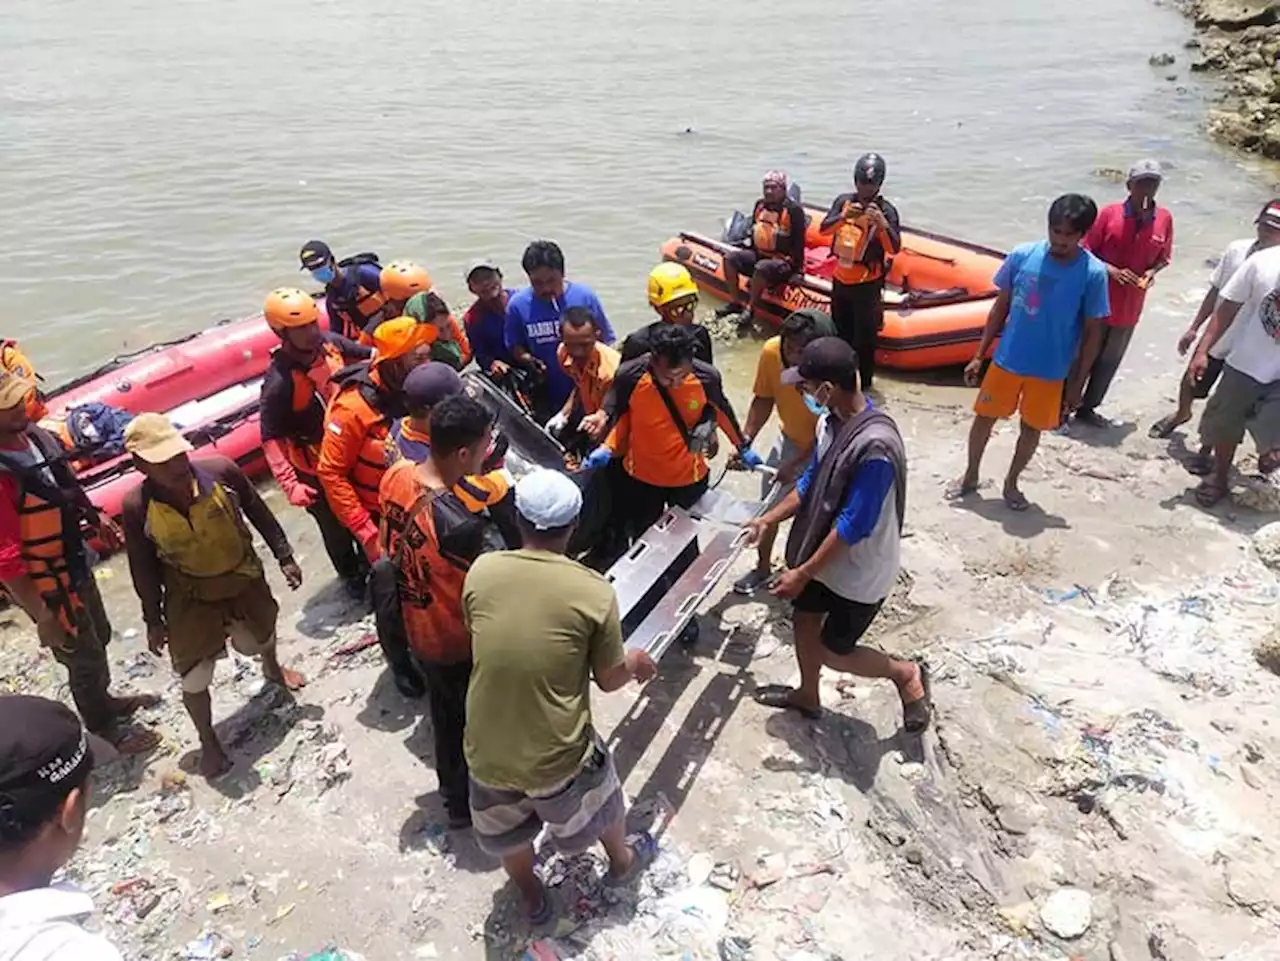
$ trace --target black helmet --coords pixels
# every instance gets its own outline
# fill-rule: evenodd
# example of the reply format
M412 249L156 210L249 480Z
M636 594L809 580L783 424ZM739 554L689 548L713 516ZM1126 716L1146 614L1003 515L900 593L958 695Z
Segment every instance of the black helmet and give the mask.
M878 186L883 184L886 174L886 165L884 159L878 154L873 152L862 155L856 162L854 168L854 180L855 184L869 183Z

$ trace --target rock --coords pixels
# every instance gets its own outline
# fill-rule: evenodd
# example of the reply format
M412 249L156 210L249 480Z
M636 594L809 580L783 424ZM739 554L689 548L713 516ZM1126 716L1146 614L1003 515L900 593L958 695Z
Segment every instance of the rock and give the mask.
M1280 570L1280 522L1273 522L1260 528L1252 537L1252 544L1255 552L1263 563L1272 570Z
M1254 657L1259 665L1280 677L1280 632L1273 631L1254 648Z
M1092 896L1086 892L1075 888L1062 888L1050 895L1040 909L1040 920L1044 927L1052 933L1067 940L1078 938L1086 932L1092 923Z
M1160 67L1173 65L1176 61L1176 57L1171 53L1166 52L1150 56L1148 62L1150 66Z
M1225 879L1227 892L1232 901L1255 914L1263 915L1270 904L1267 882L1259 874L1258 870L1245 862L1231 861L1225 867Z
M1227 31L1239 31L1251 26L1260 25L1264 26L1273 24L1280 20L1280 3L1275 0L1201 0L1196 18L1196 26L1202 29L1209 27L1218 27Z
M1161 927L1151 932L1148 937L1148 950L1152 961L1204 961L1204 957L1194 943L1174 929Z

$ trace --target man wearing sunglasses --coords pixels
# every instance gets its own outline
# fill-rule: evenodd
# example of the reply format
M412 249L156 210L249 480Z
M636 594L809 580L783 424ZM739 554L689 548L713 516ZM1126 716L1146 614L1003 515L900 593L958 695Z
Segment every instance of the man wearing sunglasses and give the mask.
M651 333L668 323L687 328L694 339L695 359L707 364L713 364L712 342L710 334L705 327L695 322L698 299L698 290L688 270L680 264L665 262L652 269L648 279L648 300L660 319L638 330L627 337L622 346L622 360L626 363L651 351Z

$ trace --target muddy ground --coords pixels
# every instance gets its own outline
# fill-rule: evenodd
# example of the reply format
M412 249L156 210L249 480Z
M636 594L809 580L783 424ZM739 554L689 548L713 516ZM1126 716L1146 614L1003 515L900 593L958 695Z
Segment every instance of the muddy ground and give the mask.
M129 958L528 958L920 961L951 959L1085 959L1089 961L1272 961L1279 956L1280 745L1276 707L1280 679L1257 665L1251 650L1275 628L1280 586L1251 548L1252 533L1276 516L1276 490L1254 481L1212 512L1195 507L1181 462L1189 436L1149 441L1144 429L1163 406L1157 384L1117 429L1047 437L1024 487L1038 508L1019 516L1006 511L992 486L958 507L942 499L943 484L960 471L968 411L894 384L887 402L906 434L911 465L904 577L875 628L875 643L932 664L937 724L920 742L902 736L896 695L882 683L826 684L827 716L816 723L762 709L751 700L753 686L796 676L784 606L723 595L703 613L697 649L669 653L654 684L595 699L600 727L611 736L638 824L656 823L664 853L638 890L604 892L595 858L545 864L562 921L530 932L498 870L464 832L447 833L435 790L429 722L388 683L376 649L345 657L333 652L370 631L331 580L309 519L270 496L288 523L309 581L294 595L281 590L283 654L311 679L295 703L263 690L250 661L229 662L219 672L214 704L237 763L232 776L208 784L191 773L193 738L167 667L146 654L137 606L118 560L99 570L118 633L111 652L118 687L163 693L165 705L143 719L165 736L160 753L103 772L84 848L67 874L93 892L105 927ZM5 687L67 696L60 670L37 648L26 624L10 623L0 657ZM991 446L986 474L996 480L1010 457L1015 429L1006 425Z

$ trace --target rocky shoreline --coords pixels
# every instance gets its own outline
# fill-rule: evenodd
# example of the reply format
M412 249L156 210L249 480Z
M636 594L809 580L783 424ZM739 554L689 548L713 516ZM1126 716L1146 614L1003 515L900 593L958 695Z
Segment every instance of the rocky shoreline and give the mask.
M1210 135L1221 142L1274 159L1280 159L1280 0L1186 0L1181 5L1185 13L1193 19L1200 36L1189 41L1187 46L1199 52L1190 70L1220 75L1226 87L1220 105L1209 114L1208 129Z

